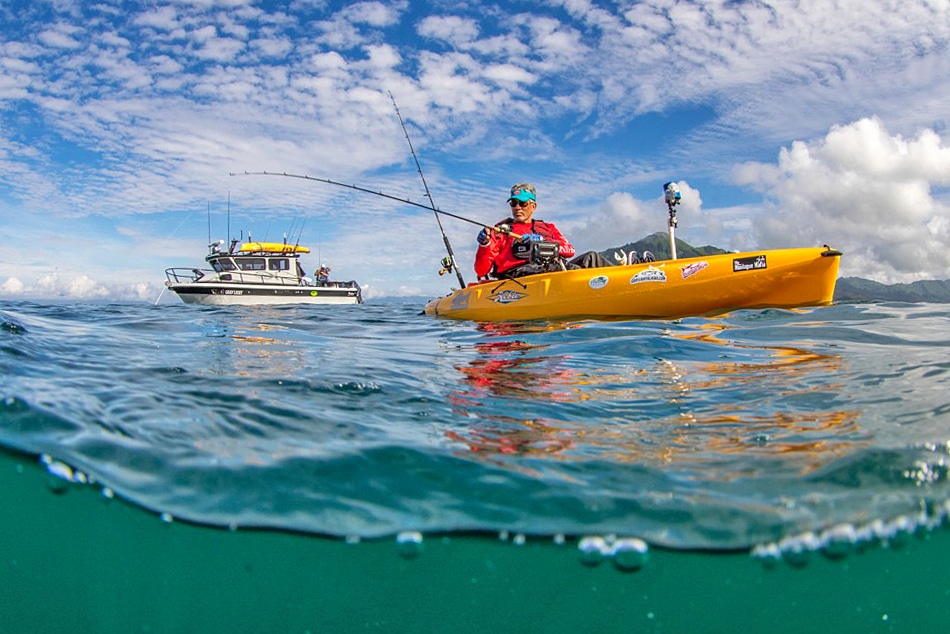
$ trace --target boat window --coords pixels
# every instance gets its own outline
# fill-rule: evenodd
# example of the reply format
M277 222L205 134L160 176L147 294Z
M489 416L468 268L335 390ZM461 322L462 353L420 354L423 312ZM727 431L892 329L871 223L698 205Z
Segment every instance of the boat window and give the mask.
M228 271L237 269L233 262L230 258L218 258L211 261L211 264L214 270L219 273L223 271Z
M237 262L240 269L246 271L261 271L266 270L266 262L264 258L240 258Z
M289 270L289 259L285 258L270 258L268 262L268 267L270 270L283 271Z

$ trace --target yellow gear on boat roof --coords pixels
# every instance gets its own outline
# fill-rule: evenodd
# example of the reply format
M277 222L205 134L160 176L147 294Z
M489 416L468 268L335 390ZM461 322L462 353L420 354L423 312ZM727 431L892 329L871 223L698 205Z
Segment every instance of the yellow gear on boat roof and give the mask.
M280 253L310 253L309 247L281 243L265 242L251 242L241 244L240 251L249 252Z

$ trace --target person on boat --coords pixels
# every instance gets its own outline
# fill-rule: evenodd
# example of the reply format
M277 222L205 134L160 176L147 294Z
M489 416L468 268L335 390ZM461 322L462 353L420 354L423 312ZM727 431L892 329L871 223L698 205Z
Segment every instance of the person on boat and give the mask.
M316 275L317 281L322 284L326 284L329 280L329 276L332 269L324 263L317 272Z
M486 280L490 277L501 279L559 270L612 266L611 262L598 253L591 251L575 257L575 249L553 223L532 218L537 206L536 188L530 183L518 183L511 187L508 203L511 209L511 216L495 224L496 229L483 228L477 237L478 247L475 258L474 268L479 280ZM521 236L516 239L511 234Z

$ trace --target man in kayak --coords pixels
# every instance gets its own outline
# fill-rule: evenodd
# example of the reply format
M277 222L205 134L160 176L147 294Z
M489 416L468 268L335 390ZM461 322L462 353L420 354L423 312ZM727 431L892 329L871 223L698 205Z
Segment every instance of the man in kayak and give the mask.
M477 238L479 246L476 253L474 268L479 279L498 278L511 278L543 272L571 269L613 266L608 260L593 250L575 258L575 249L553 223L533 219L533 214L537 206L536 189L531 183L518 183L511 188L508 200L512 216L496 224L495 229L483 228Z

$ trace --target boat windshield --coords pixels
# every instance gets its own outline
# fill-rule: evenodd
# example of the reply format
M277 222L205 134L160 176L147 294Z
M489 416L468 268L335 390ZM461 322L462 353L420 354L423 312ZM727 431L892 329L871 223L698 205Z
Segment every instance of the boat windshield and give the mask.
M246 271L261 271L266 270L266 260L263 258L239 258L236 262L240 269Z
M216 258L211 261L212 268L217 272L237 270L233 261L229 258Z
M285 258L270 258L268 261L268 266L269 270L276 271L286 271L290 269L289 263L289 259Z

